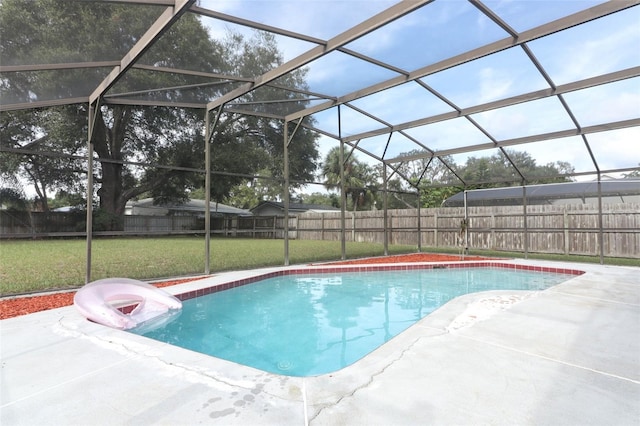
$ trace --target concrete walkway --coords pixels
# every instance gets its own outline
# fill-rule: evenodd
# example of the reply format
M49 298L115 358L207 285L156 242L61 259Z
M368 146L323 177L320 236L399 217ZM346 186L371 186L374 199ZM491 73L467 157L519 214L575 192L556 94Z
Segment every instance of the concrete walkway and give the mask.
M455 299L352 366L331 374L306 378L287 377L271 374L87 322L72 306L0 321L1 344L0 425L149 425L237 424L242 425L420 425L503 425L640 425L640 268L630 268L519 260L515 263L584 270L588 273L542 292L490 292L468 295ZM237 272L175 287L172 292L180 293L194 285L211 285L214 281L236 279Z

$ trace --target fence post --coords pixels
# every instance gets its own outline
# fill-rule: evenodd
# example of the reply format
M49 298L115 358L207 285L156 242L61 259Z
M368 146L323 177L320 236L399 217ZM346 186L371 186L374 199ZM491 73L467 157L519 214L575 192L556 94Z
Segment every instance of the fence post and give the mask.
M601 186L601 176L599 171L598 174L597 188L598 196L598 233L599 253L600 265L604 264L604 244L603 221L602 195Z
M434 227L433 231L434 235L434 247L438 247L438 215L437 211L435 212L434 213Z
M420 197L420 193L418 190L417 197L417 229L418 237L417 248L418 252L421 252L421 231L421 212Z
M293 216L293 220L292 221L293 225L292 226L294 231L293 234L293 239L297 240L298 238L298 232L299 220L299 216Z
M468 212L467 194L468 190L465 190L464 193L464 229L464 254L468 254L469 250L469 228L470 222Z
M391 212L389 212L388 215L387 237L387 247L389 243L393 244L393 229L392 225L393 221ZM385 251L385 255L388 255L388 247Z
M564 239L564 254L568 256L570 248L569 237L569 219L567 209L565 205L563 208L563 217Z
M352 218L351 222L351 226L352 232L351 231L352 237L352 242L355 242L356 240L355 235L356 231L355 222L355 213L353 210L351 213Z
M495 238L495 233L496 223L495 214L492 210L491 213L490 220L491 226L491 230L490 235L491 241L488 248L495 249L496 245Z
M527 212L527 203L526 186L523 181L522 192L523 190L523 220L524 232L523 236L524 240L524 253L525 259L528 259L529 245L528 219Z

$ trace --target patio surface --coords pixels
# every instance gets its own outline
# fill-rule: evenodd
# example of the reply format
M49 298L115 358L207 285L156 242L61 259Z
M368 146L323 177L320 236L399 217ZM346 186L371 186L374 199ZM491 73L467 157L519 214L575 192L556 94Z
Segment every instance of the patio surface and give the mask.
M0 389L0 425L20 425L221 424L256 425L391 425L441 424L445 425L514 424L575 425L640 425L640 268L519 260L514 263L584 270L585 274L541 292L494 291L463 296L453 300L355 364L332 374L306 378L278 376L88 322L72 306L0 321L1 380ZM175 294L280 268L229 273L169 288Z

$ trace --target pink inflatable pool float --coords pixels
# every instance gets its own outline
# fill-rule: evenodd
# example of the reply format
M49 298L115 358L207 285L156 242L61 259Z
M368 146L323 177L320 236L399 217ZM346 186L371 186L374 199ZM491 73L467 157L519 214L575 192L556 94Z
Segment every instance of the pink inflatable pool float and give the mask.
M120 329L129 329L171 313L181 309L183 303L172 295L147 283L141 281L125 278L108 278L95 281L85 285L74 295L74 305L86 318L100 324ZM137 304L137 305L128 315L117 309L118 304L122 306Z

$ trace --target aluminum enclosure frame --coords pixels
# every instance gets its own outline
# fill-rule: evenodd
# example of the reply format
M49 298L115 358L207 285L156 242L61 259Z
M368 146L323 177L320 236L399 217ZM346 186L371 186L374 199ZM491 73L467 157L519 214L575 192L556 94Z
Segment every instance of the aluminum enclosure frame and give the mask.
M590 144L589 135L615 130L640 127L640 117L586 126L581 126L565 97L568 93L640 77L640 65L563 84L556 84L529 47L528 43L639 6L640 0L611 0L524 31L518 32L498 13L479 0L468 0L472 5L506 33L507 37L414 70L405 70L347 47L352 42L440 0L409 0L401 1L327 40L230 15L202 7L194 0L103 0L107 3L154 5L165 8L156 21L129 51L118 61L75 62L55 64L0 65L0 76L4 73L109 67L113 69L88 96L33 101L25 103L0 103L0 112L81 103L89 104L88 161L88 201L93 195L93 161L92 132L95 109L103 105L152 105L202 109L205 117L206 163L205 182L208 207L211 172L209 157L217 120L223 113L248 114L278 119L284 122L284 195L289 192L288 149L295 132L288 134L289 125L308 128L339 143L343 167L345 144L381 164L384 174L385 214L386 210L387 166L401 177L396 167L405 162L424 159L441 161L457 178L465 188L473 183L461 178L447 163L446 156L496 149L505 156L513 168L525 196L528 178L508 154L505 148L579 135L593 163L589 170L573 173L567 177L596 174L599 184L604 174L634 171L640 167L602 169ZM186 13L191 13L311 43L314 47L257 77L231 76L216 73L151 66L139 63L141 56ZM309 91L303 93L308 99L322 102L285 115L277 115L243 109L249 104L241 100L242 96L264 86L278 87L277 79L332 53L339 52L399 75L339 96ZM420 79L512 48L520 48L550 87L463 108ZM110 93L110 89L131 69L148 70L208 78L212 80L237 81L241 86L218 98L205 103L147 101L135 97L133 93ZM507 139L497 137L474 120L473 115L548 98L556 98L574 123L572 128ZM391 123L352 103L374 94L398 87L409 82L417 83L427 92L449 105L452 111L407 121ZM442 149L431 149L428 143L410 135L407 130L462 117L490 140L486 143L470 144ZM395 133L412 143L404 150L421 149L423 154L386 156L386 151L380 156L360 144L360 140L388 134L388 144ZM379 123L380 127L345 136L341 127L341 107L355 111ZM301 123L304 118L337 107L338 134ZM90 278L91 262L91 201L87 205L87 282ZM342 256L345 257L344 216L346 201L344 187L344 172L342 168L341 208L342 212ZM209 273L209 221L205 221L206 241L206 259L205 272ZM602 208L600 199L599 231L600 259L603 263ZM285 219L285 264L289 263L288 221ZM189 87L158 88L153 90L181 90ZM289 212L289 199L285 196L285 218ZM385 254L387 250L387 241L385 237Z

